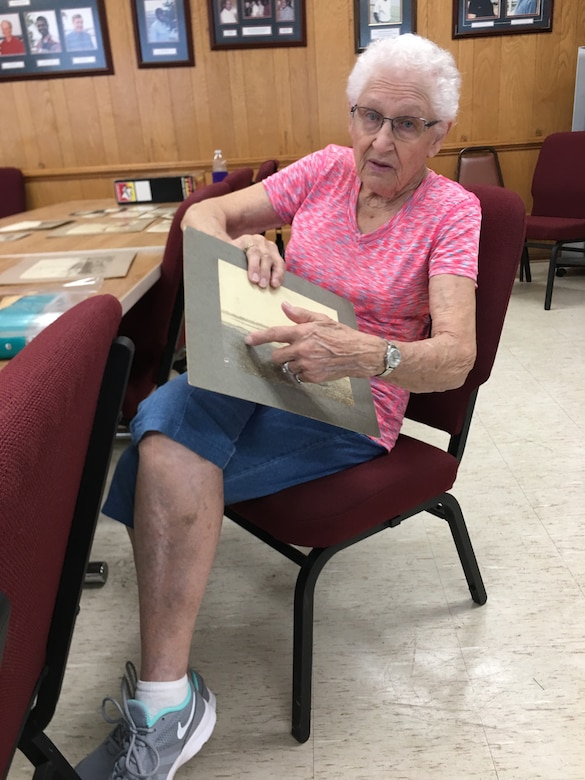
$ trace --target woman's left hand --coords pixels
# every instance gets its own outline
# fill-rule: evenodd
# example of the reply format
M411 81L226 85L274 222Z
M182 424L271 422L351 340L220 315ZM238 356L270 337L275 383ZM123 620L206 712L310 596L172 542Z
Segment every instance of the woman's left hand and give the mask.
M273 350L272 357L275 363L286 364L290 373L303 382L321 383L348 376L359 377L369 377L380 371L386 346L384 340L376 336L362 333L321 314L285 302L281 305L284 313L295 324L276 326L248 334L245 339L247 346L256 346L267 343L276 342L286 344Z
M261 288L270 287L276 288L282 285L285 272L285 263L275 243L270 241L260 234L244 234L231 242L242 249L246 255L248 266L248 279L254 284L258 284Z

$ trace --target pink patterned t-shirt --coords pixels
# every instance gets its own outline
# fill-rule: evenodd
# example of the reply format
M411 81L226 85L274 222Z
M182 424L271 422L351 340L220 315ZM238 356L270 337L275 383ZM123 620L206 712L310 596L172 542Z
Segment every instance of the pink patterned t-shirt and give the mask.
M357 226L356 210L360 181L356 173L353 152L350 148L331 145L286 167L263 182L272 206L285 224L292 224L291 235L286 252L286 269L351 301L354 306L359 330L393 340L410 342L427 338L430 332L428 279L433 275L450 274L477 279L477 259L481 212L477 198L458 184L431 171L398 213L382 226L366 235ZM408 391L383 380L372 378L371 384L381 435L379 441L391 450L400 430L409 395Z

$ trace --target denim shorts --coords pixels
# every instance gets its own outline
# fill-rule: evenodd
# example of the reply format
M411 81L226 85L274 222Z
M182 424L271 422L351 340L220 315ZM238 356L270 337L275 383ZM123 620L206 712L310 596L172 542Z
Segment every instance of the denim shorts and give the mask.
M265 495L342 470L380 455L388 450L367 436L295 414L190 386L187 382L187 375L183 374L165 384L142 402L131 424L132 443L120 457L103 510L105 514L131 527L133 523L134 493L139 456L137 445L147 432L160 432L218 466L224 473L224 500L226 505Z

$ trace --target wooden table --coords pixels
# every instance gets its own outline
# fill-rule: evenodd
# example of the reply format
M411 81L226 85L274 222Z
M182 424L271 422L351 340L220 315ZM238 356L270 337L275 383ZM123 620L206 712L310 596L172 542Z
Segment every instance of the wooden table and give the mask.
M0 241L0 273L22 261L22 255L62 252L80 252L98 250L136 249L136 254L128 273L124 278L104 279L99 293L109 293L119 298L124 314L151 288L160 277L160 268L168 232L154 232L110 233L49 237L51 231L33 230L29 235L16 241ZM60 220L71 219L78 223L90 219L94 222L114 222L118 219L104 214L90 218L75 216L76 212L95 211L116 208L117 204L113 199L71 201L28 211L0 219L0 227L31 220ZM18 291L11 285L0 286L0 296L14 294ZM155 204L159 206L175 206L178 204ZM1 368L9 361L0 361ZM19 285L18 292L23 290Z

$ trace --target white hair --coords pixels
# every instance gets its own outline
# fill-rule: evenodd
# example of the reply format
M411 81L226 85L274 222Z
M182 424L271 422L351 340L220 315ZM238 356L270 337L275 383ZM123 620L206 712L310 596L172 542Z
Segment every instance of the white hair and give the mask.
M380 75L389 75L399 78L401 73L416 74L426 93L436 118L445 121L454 121L457 115L461 77L452 54L426 38L410 33L391 38L379 39L371 43L358 58L349 76L346 93L351 106L355 104L370 81Z

